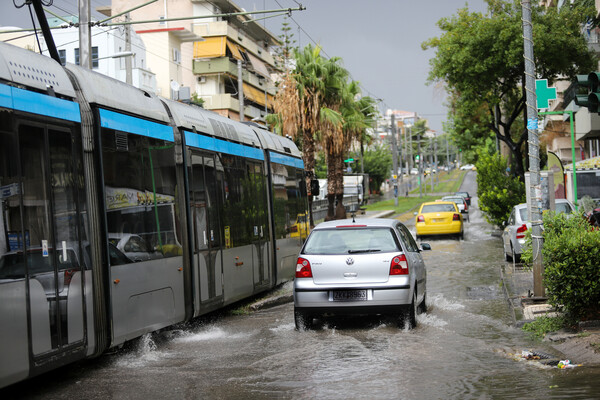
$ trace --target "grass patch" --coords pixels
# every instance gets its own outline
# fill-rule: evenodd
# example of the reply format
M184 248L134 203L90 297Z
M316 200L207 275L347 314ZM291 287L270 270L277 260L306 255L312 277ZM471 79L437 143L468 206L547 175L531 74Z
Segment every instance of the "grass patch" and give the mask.
M600 353L600 343L592 343L590 344L593 349L595 353Z
M439 182L434 187L433 194L429 189L429 195L427 190L431 185L423 185L424 192L422 197L398 197L398 206L394 206L395 200L391 199L386 200L367 205L365 209L369 211L383 211L392 210L397 213L400 214L410 211L418 207L421 203L433 201L440 198L439 193L452 193L458 191L461 185L467 171L454 170L449 173L444 171L439 173ZM417 188L409 193L415 194L419 194L419 188Z
M537 318L533 321L529 323L523 324L522 330L530 333L534 337L539 339L543 339L547 333L557 331L563 328L568 326L566 319L562 316L550 317L546 316L542 316Z
M463 170L453 170L449 172L441 171L438 175L434 183L433 192L431 189L431 183L428 177L423 179L423 193L435 194L436 193L452 193L458 191L467 172ZM412 194L419 194L419 189L418 187L409 192Z

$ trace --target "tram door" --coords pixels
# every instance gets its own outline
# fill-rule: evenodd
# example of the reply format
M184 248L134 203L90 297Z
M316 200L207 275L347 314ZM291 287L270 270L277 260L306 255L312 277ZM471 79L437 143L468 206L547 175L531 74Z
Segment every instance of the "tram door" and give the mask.
M256 253L254 265L254 287L256 291L270 285L270 252L267 247L267 239L269 235L268 226L268 211L266 193L266 180L262 163L252 162L248 162L249 166L249 178L253 185L248 185L253 192L248 194L249 200L254 202L255 211L253 224L254 228L253 237L254 250Z
M223 302L223 275L221 253L221 242L218 207L220 200L219 181L222 180L222 168L216 164L214 154L192 151L191 158L190 185L190 197L194 236L194 263L198 269L198 286L200 290L200 305L208 307L213 307Z
M11 253L17 259L21 256L28 280L29 314L31 333L31 347L34 359L71 348L78 343L83 345L84 333L84 281L85 263L81 239L85 233L83 227L83 179L81 175L81 156L72 149L81 148L75 144L70 131L38 126L21 125L19 129L19 141L22 184L20 221L16 214L10 217ZM19 214L16 208L8 211Z

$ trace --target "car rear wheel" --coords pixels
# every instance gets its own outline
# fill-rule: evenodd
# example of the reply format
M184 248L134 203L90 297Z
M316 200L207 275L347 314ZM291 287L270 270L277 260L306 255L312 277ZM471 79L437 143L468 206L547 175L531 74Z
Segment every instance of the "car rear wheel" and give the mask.
M512 262L513 258L511 252L510 254L505 251L504 252L505 261L510 262Z
M294 310L294 318L295 326L296 330L307 330L312 328L313 326L313 317L310 315L306 313L300 311Z
M418 313L424 313L427 311L426 298L426 294L425 292L423 299L419 305L418 308Z
M408 307L407 305L405 309L401 314L398 323L399 327L403 329L407 326L409 330L415 328L417 324L416 319L417 311L416 296L416 292L415 292L411 303Z
M513 248L511 244L512 259L514 264L516 264L520 262L520 255L515 253L514 246Z

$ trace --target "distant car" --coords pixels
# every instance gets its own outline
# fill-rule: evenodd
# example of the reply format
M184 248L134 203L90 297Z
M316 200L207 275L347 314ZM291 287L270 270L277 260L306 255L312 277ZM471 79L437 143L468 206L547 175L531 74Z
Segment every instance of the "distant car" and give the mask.
M455 195L458 195L464 197L466 202L468 206L471 206L471 197L469 193L464 191L460 192L456 192Z
M439 202L424 202L417 213L415 222L417 239L429 235L455 235L460 239L464 238L463 217L455 203L448 201L443 201Z
M456 204L459 211L463 214L463 218L466 218L467 221L469 221L469 214L468 205L465 198L461 196L456 195L454 196L446 196L442 197L441 201L452 201Z
M312 230L298 257L294 285L294 316L297 329L312 328L315 317L326 315L392 315L401 327L407 322L410 327L416 326L416 313L426 310L426 268L420 251L432 249L426 242L419 247L406 227L396 219L348 219L321 223Z
M139 235L127 233L108 233L108 242L113 245L129 259L135 262L145 261L153 259L162 258L163 254L150 248L144 239Z
M512 261L516 263L520 261L520 259L525 241L525 232L531 228L528 211L526 202L514 206L508 219L505 223L502 235L504 254L505 261ZM555 211L558 213L572 214L575 209L572 203L565 199L555 199Z
M476 167L472 164L466 164L462 166L461 165L460 170L474 170L475 168Z
M412 175L418 175L419 171L418 168L411 168L410 173Z

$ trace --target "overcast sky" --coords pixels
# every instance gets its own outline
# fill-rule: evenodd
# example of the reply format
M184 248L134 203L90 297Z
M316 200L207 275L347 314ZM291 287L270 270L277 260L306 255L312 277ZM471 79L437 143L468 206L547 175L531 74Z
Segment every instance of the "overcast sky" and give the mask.
M442 122L446 119L445 94L442 90L426 83L429 67L429 59L435 55L432 50L424 51L420 48L422 42L441 33L435 23L443 17L454 15L458 9L466 6L475 11L486 11L485 0L360 0L298 0L307 10L292 13L293 20L289 20L296 44L302 46L315 42L321 45L326 56L342 58L344 67L349 71L353 79L361 82L363 94L381 99L380 108L383 113L387 108L417 112L420 116L429 120L430 129L442 132ZM11 0L2 0L2 9L0 15L0 26L31 27L31 22L27 8L15 9ZM293 0L235 0L234 2L248 11L266 9L295 8L298 4ZM60 15L77 12L77 0L54 0L52 11ZM263 21L267 28L277 36L281 33L282 16ZM91 0L92 9L107 4L110 0ZM25 0L15 0L18 5Z

